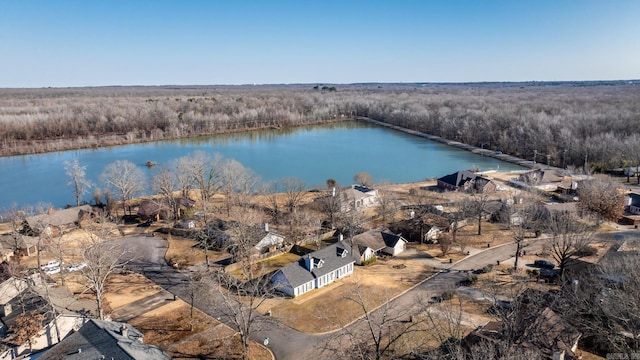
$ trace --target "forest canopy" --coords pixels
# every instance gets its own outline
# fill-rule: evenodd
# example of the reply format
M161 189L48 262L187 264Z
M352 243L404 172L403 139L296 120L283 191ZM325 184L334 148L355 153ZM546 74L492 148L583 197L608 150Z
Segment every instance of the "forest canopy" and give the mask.
M582 167L586 162L592 171L624 166L637 166L640 162L640 85L627 82L535 83L429 84L372 84L327 86L322 84L267 86L122 87L33 89L0 89L0 155L22 154L195 136L263 128L279 128L350 119L363 116L477 146L531 159L535 151L540 156L549 155L553 165Z

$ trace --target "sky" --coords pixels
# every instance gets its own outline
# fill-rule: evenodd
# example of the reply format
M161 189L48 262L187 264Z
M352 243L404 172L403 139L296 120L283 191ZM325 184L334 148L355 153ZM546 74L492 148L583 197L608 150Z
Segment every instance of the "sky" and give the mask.
M180 85L401 82L561 81L640 79L640 0L410 0L397 1L359 0L237 0L215 1L114 0L102 1L0 0L0 87L59 87L125 85Z

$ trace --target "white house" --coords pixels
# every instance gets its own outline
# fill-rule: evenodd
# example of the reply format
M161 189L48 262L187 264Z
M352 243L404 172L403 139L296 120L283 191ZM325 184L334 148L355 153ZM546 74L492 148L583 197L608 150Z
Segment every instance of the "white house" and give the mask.
M296 262L280 269L274 275L271 280L277 290L293 297L299 296L312 290L323 287L339 279L352 274L355 261L351 254L352 248L348 244L343 241L342 241L303 256Z
M352 185L352 187L339 192L336 196L339 196L340 202L340 207L343 212L355 210L361 210L372 207L378 204L378 190L358 185Z

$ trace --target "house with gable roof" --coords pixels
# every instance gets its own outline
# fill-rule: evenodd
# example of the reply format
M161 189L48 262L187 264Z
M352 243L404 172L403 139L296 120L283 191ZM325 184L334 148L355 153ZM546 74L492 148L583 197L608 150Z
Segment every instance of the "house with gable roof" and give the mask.
M275 273L271 279L275 289L288 295L294 297L299 296L312 290L323 287L341 278L352 275L355 261L352 255L352 247L342 240L336 243L303 256L296 262L282 268Z
M379 228L373 229L357 235L353 237L352 241L353 245L353 255L356 260L356 263L360 265L375 256L377 256L383 253L394 256L404 251L406 246L407 240L400 235L390 232L387 228L381 227Z
M455 191L457 190L471 192L487 193L496 191L497 187L495 183L489 179L476 174L470 171L459 171L442 177L437 180L437 186L442 189Z

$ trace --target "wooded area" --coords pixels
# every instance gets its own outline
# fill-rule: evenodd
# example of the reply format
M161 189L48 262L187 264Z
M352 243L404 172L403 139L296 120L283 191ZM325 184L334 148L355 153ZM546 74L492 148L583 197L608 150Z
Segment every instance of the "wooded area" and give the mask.
M580 167L587 163L592 172L614 167L637 166L640 161L640 85L621 82L433 84L382 84L342 85L331 91L313 85L154 87L125 87L26 89L0 89L0 155L12 155L194 136L263 128L283 128L323 122L344 120L364 116L469 144L531 159L537 154L537 161L545 162L548 154L552 165Z

